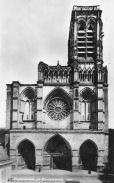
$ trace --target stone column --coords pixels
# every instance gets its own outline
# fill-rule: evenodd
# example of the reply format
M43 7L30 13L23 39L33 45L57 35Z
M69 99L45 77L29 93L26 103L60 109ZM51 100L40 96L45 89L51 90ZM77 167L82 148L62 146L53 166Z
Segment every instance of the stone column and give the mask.
M13 82L12 85L13 89L12 104L12 128L15 129L13 128L18 128L19 118L19 82Z
M105 168L109 168L107 166L109 162L108 163L109 159L108 160L109 157L109 139L108 141L109 137L109 135L110 134L106 133L104 135L104 164Z
M75 172L79 167L79 154L78 150L72 150L72 171Z
M37 128L41 128L42 126L42 121L43 123L42 118L43 103L43 83L39 82L37 84L37 119L36 124L37 122L36 127Z
M15 169L13 168L17 167L17 156L16 158L17 154L17 150L12 148L10 150L10 158L13 163L12 164L12 168Z
M11 85L7 85L7 93L6 106L6 127L7 129L11 129L11 106L12 92Z
M98 171L102 171L104 167L104 150L103 149L99 149L98 151L98 155L97 168Z
M73 94L73 129L76 129L77 127L77 125L79 121L79 83L75 83L74 85Z
M108 86L107 84L104 88L104 102L105 114L105 118L104 131L107 132L108 132Z
M104 101L103 88L103 84L102 83L98 83L98 130L103 130L104 128Z
M37 171L41 171L43 167L43 160L42 149L36 149L36 159L35 168Z

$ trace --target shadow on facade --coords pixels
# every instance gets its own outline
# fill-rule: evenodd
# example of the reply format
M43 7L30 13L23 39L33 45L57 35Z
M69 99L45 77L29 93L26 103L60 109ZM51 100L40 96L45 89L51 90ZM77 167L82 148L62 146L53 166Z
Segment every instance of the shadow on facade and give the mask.
M98 157L96 144L92 141L90 140L85 141L81 146L80 149L80 156L83 168L86 170L90 170L95 171L97 170L97 157Z
M18 161L18 166L23 167L28 167L26 168L35 170L35 149L32 143L28 140L25 140L21 142L18 147L18 152L19 154L18 158L19 156Z
M72 171L72 163L71 148L70 148L68 143L61 136L57 134L58 135L53 136L46 144L44 148L44 166L48 166L50 170L51 169L59 169Z

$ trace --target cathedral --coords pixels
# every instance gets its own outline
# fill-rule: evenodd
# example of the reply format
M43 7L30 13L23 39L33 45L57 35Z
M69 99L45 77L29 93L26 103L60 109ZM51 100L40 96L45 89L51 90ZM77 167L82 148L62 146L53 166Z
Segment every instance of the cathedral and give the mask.
M72 11L69 31L68 44L68 63L62 66L59 62L55 65L47 65L49 63L39 62L38 67L38 75L37 82L32 84L23 84L18 81L14 81L10 84L7 84L7 102L6 119L7 129L9 129L9 137L10 141L9 150L10 157L13 162L13 169L19 169L26 168L38 171L54 169L59 169L71 171L76 171L77 169L81 169L97 171L102 171L104 168L108 160L108 80L108 74L107 67L103 65L103 47L102 43L103 33L103 25L101 17L102 12L99 6L78 6L74 5Z

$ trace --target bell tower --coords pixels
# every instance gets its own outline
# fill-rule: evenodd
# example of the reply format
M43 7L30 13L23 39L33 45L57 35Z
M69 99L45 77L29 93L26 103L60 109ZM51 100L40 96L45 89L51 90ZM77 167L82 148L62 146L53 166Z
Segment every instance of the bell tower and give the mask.
M90 129L95 130L107 130L108 128L108 100L107 96L108 94L107 67L103 67L103 45L102 47L103 30L102 32L103 24L101 18L101 11L99 6L73 6L73 10L72 10L70 26L68 44L68 65L71 69L73 74L72 80L74 97L73 102L74 102L73 107L74 105L73 113L74 117L73 118L73 123L74 129L77 128L79 122L83 122L91 121ZM75 96L75 93L79 93L79 95ZM93 104L90 104L90 100L91 102ZM83 112L88 111L89 112ZM91 100L90 98L91 95Z
M68 45L68 65L73 65L71 64L75 61L80 62L87 62L97 64L97 62L102 62L102 36L103 38L102 25L101 14L102 12L99 7L100 6L74 6L72 11L70 27Z

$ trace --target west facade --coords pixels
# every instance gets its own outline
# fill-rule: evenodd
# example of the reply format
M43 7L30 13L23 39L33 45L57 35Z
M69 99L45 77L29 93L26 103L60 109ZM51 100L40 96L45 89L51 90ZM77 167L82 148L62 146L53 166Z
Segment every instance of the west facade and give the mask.
M108 83L107 79L108 75L107 68L103 66L103 50L102 39L103 35L101 14L102 12L98 6L74 6L72 12L69 32L68 45L68 63L64 66L58 62L56 66L52 66L47 63L39 62L38 67L38 79L36 84L23 84L17 81L15 81L7 85L7 107L6 118L7 128L9 129L10 137L10 156L13 161L13 166L16 168L21 168L26 167L30 169L61 169L73 171L77 169L90 169L95 171L102 170L107 162L108 152Z

